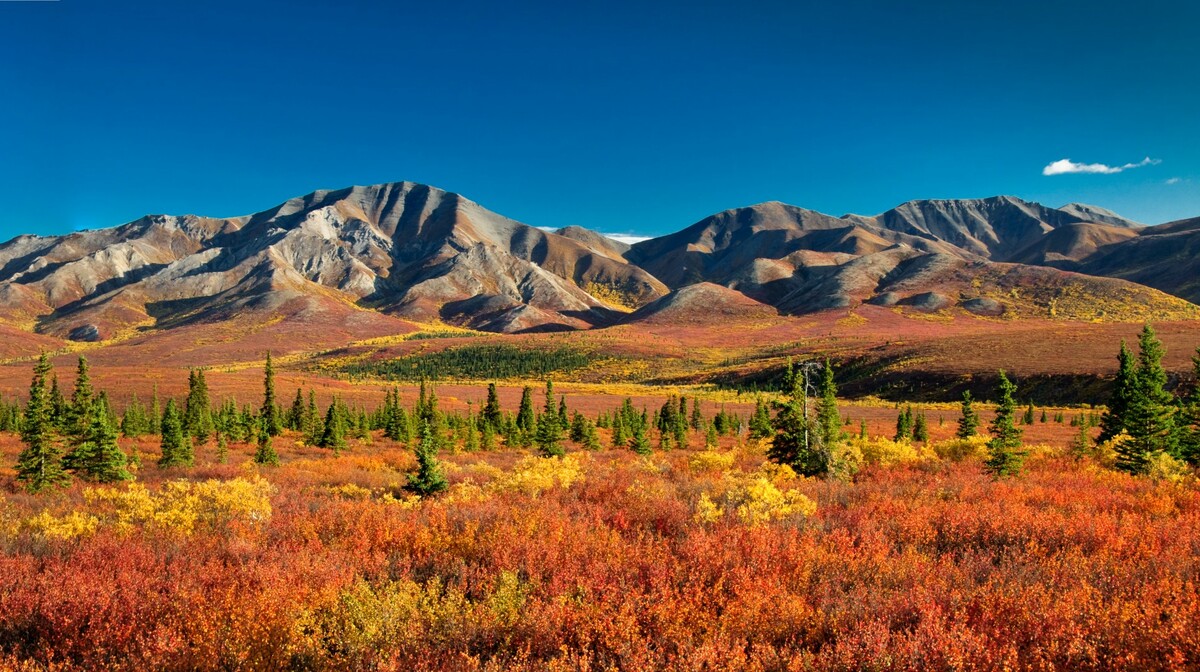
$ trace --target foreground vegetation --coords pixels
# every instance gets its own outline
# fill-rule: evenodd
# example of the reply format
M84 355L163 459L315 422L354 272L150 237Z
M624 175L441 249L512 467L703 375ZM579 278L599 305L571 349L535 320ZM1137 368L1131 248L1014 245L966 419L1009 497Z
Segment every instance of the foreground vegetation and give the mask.
M1023 433L1039 422L1034 407L1019 408L1017 386L1002 374L988 423L967 394L956 424L933 427L920 409L899 409L894 436L856 426L840 414L831 362L789 367L784 390L746 415L672 395L655 408L639 408L627 399L614 410L585 417L548 381L540 392L527 386L516 408L502 408L492 385L485 403L462 414L441 408L435 387L422 385L416 403L405 407L394 390L378 408L353 407L334 399L323 409L301 389L286 403L277 394L268 356L261 405L211 404L203 369L190 371L187 399L128 403L119 415L103 390L92 389L83 357L68 397L45 357L36 366L25 407L0 407L0 460L12 467L0 508L0 666L21 669L295 669L299 670L654 669L1106 669L1154 670L1200 666L1200 490L1195 481L1200 393L1163 390L1161 347L1147 327L1135 353L1122 346L1114 398L1103 415L1040 414L1040 423L1062 428L1053 444L1030 444Z

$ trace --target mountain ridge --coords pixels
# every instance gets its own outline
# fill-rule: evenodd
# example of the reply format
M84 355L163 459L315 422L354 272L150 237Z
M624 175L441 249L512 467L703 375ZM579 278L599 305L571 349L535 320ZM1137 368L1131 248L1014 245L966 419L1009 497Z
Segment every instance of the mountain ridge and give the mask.
M868 303L934 312L957 308L976 314L1054 314L1053 298L1070 292L1140 301L1187 314L1200 299L1200 286L1178 268L1200 270L1200 218L1148 228L1100 207L1077 203L1052 208L1010 196L908 201L877 215L830 215L776 201L722 211L672 233L628 245L575 225L548 231L506 218L456 193L410 181L312 191L250 215L227 218L151 214L115 227L54 236L21 235L0 245L0 299L8 309L0 318L33 331L65 339L104 340L131 329L149 330L281 310L285 305L296 315L372 311L407 321L437 321L489 331L512 332L603 327L632 319L623 315L675 292L677 298L649 312L659 318L693 304L730 295L711 289L677 295L681 288L706 283L745 295L749 301L738 309L753 314L761 304L789 316ZM1007 277L1028 283L1027 300L1004 297ZM1170 250L1171 264L1152 262Z

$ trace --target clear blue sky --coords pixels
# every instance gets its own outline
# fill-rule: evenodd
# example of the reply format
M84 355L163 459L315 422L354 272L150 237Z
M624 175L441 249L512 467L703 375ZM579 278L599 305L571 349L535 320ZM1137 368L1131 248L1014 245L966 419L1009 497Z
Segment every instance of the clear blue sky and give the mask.
M0 2L0 237L116 225L147 213L244 215L316 189L404 180L425 182L463 194L502 214L539 226L578 224L610 232L665 233L727 208L776 199L834 214L878 212L906 200L1011 194L1056 206L1074 200L1102 205L1149 224L1200 214L1200 4L1190 0L1125 2L874 2L564 2L397 2L59 0L55 2ZM1044 166L1061 159L1119 167L1149 157L1161 162L1113 173L1042 175Z

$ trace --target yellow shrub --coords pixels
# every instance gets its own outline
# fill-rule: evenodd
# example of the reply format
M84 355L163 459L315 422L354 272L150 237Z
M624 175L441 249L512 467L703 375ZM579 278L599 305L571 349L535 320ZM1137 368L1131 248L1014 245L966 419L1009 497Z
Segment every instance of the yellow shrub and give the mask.
M1194 476L1186 463L1163 451L1157 451L1149 457L1146 475L1154 481L1182 484L1194 480Z
M119 529L128 530L136 526L179 534L190 534L200 527L212 530L219 530L234 522L255 525L266 521L272 513L269 497L273 489L267 480L235 478L227 481L209 480L198 482L179 480L167 482L157 494L136 482L120 488L89 488L83 493L88 502L105 506L109 509L102 519Z
M25 520L20 528L46 539L68 540L90 535L95 532L99 524L99 520L94 516L82 512L74 511L61 517L57 517L43 510L37 515Z
M520 492L536 497L545 491L557 487L567 488L584 478L584 472L579 458L574 455L568 455L560 458L527 457L517 464L513 472L497 477L491 484L492 488L499 491L513 491Z
M931 446L933 452L941 459L951 461L960 461L968 459L983 458L988 454L988 436L976 435L966 439L957 438L934 442Z
M924 461L934 457L935 453L929 446L916 444L909 441L894 441L885 437L876 436L865 439L854 437L846 444L859 450L865 462L889 466L898 464Z
M732 452L724 452L713 450L704 450L691 455L688 460L690 469L695 472L723 472L729 470L733 465L736 455Z
M720 519L724 513L722 509L710 499L707 493L702 493L696 505L696 511L693 518L696 522L708 524L713 523Z
M816 511L816 503L796 490L781 490L770 480L764 477L758 477L750 480L748 484L733 494L733 499L737 502L734 511L739 520L748 525L757 525L781 518L796 515L808 516Z
M501 572L497 579L495 588L488 600L488 604L492 611L502 623L510 624L517 619L526 602L529 586L516 572L506 570Z
M351 483L346 483L334 486L330 486L330 490L336 495L346 499L355 500L361 500L370 499L372 493L370 489Z

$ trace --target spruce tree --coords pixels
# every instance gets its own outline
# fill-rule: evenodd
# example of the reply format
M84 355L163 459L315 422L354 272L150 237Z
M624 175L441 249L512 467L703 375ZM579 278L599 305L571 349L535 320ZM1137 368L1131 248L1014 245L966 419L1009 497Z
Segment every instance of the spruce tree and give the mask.
M1193 368L1193 388L1190 395L1183 399L1180 415L1179 429L1180 435L1180 453L1188 462L1194 465L1200 463L1200 348L1197 348L1197 354L1192 358Z
M989 427L993 438L988 442L989 456L985 463L986 470L998 478L1018 475L1021 472L1026 451L1022 448L1022 430L1016 428L1015 423L1016 406L1013 396L1017 387L1007 378L1004 372L1000 370L997 390L1000 397L995 417Z
M227 463L228 459L228 441L227 434L223 432L218 432L217 437L216 456L218 463L223 464Z
M297 387L295 396L290 409L286 417L286 424L287 428L295 431L303 431L306 407L301 389Z
M448 489L448 482L437 459L437 450L439 442L435 441L429 425L425 424L422 428L421 438L415 452L418 465L417 473L408 475L407 490L421 497L427 497Z
M1134 356L1124 340L1122 340L1118 357L1118 368L1113 387L1106 409L1100 420L1101 431L1097 439L1099 443L1107 442L1126 430L1126 417L1129 405L1135 393L1136 379L1136 368Z
M842 421L837 408L836 389L833 368L830 362L827 358L823 365L819 392L820 396L818 400L816 410L817 434L824 453L829 456L842 439Z
M1166 351L1148 323L1140 334L1138 363L1134 379L1133 394L1126 409L1124 425L1130 439L1117 446L1116 468L1132 473L1144 473L1151 456L1159 450L1178 457L1178 437L1175 431L1175 412L1173 396L1165 390L1167 376L1161 362Z
M785 379L788 395L787 401L776 405L776 416L773 423L774 435L767 456L771 461L789 466L799 474L810 476L826 474L829 466L829 454L819 446L818 427L813 427L806 417L805 408L807 403L805 378L806 374L802 371L796 372L789 361Z
M257 447L254 458L254 462L260 465L271 466L278 466L280 462L277 453L273 447L273 440L267 426L267 420L264 418L261 423L257 439Z
M189 371L189 392L185 401L184 418L184 433L193 438L202 446L209 439L214 429L212 415L211 403L203 369L194 369Z
M964 391L961 406L961 416L958 421L958 428L956 432L956 438L961 439L968 439L976 435L980 420L978 414L974 409L972 396L969 391Z
M560 457L566 454L562 444L562 428L559 423L559 416L554 399L552 381L548 380L546 384L545 403L541 416L537 418L536 444L540 455L544 457Z
M490 426L493 432L500 428L502 420L502 412L498 397L497 388L496 383L492 382L488 384L487 397L484 407L481 412L481 420L483 425Z
M162 424L161 455L158 463L159 467L192 466L194 462L194 457L190 439L184 434L182 417L173 399L169 399L163 413Z
M629 440L629 448L635 453L639 455L646 456L652 454L652 449L650 441L646 433L646 422L635 422L632 427L632 431Z
M70 467L77 475L96 482L109 483L132 479L133 477L127 469L128 458L118 445L118 432L106 413L96 410L88 414L91 418L89 425L80 442L71 453Z
M929 441L929 437L926 414L922 412L916 415L914 420L912 436L914 441L922 442L923 443Z
M264 398L259 417L265 418L267 431L273 436L277 436L281 433L282 425L279 409L276 400L276 394L274 378L274 371L271 353L267 351L264 369Z
M76 441L80 440L89 429L91 424L91 414L95 408L94 401L95 393L90 380L88 361L81 354L78 358L76 378L70 404L66 409L67 422L66 433Z
M522 395L516 419L516 425L519 431L526 437L531 437L536 429L536 421L534 408L532 400L532 390L529 386L525 386L522 391Z
M912 410L911 406L907 406L898 416L897 420L896 431L894 438L895 441L902 441L912 439L913 419Z
M768 406L764 399L761 395L756 398L756 403L755 410L750 420L749 427L749 437L755 439L765 439L773 436L774 430L771 417Z
M331 402L328 408L323 425L323 432L318 443L319 447L332 449L336 453L347 448L347 443L345 437L346 427L345 418L341 408L339 400L335 397Z
M63 468L59 433L54 420L53 401L46 380L52 373L52 366L44 351L35 366L28 400L22 422L21 437L26 446L19 454L16 469L18 482L22 482L28 492L37 493L49 488L64 486L69 483L70 477Z
M692 408L690 420L690 428L697 431L701 430L703 421L703 415L700 407L700 403L698 398L693 397L692 404Z

